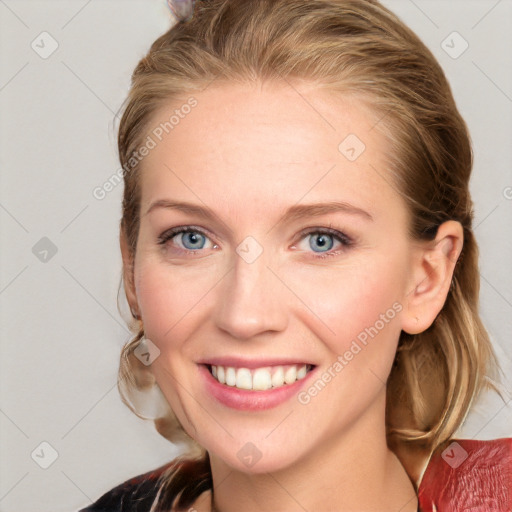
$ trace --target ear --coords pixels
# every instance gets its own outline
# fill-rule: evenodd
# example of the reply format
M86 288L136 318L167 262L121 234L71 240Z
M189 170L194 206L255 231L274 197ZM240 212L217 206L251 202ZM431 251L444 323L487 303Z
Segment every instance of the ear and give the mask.
M402 329L409 334L417 334L429 328L432 324L444 305L449 291L456 263L462 250L463 242L463 228L459 222L450 220L445 222L439 226L435 240L420 244L414 251L411 276L408 285L408 292L404 300L405 306L402 318Z
M123 265L123 275L124 287L126 295L132 314L135 318L139 318L140 314L137 302L134 281L134 256L130 250L123 227L121 225L120 234L120 243Z

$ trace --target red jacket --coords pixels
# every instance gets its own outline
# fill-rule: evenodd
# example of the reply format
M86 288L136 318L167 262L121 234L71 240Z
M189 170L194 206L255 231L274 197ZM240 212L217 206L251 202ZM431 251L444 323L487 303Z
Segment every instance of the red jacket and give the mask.
M473 440L453 440L442 450L436 450L429 462L421 480L418 493L421 512L457 512L461 511L474 512L512 512L512 437L487 441Z
M422 476L418 491L420 512L512 512L512 438L503 438L490 441L454 439L443 449L439 449L432 455ZM149 512L157 493L157 481L162 472L174 462L171 462L154 470L137 476L128 480L107 492L94 503L79 512Z

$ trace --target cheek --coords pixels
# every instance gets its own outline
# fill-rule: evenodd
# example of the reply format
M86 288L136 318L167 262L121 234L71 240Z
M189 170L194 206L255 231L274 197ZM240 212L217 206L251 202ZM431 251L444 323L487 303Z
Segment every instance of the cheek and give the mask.
M144 323L144 328L147 336L159 346L160 350L167 350L178 345L180 340L185 340L191 335L188 331L201 311L202 304L200 299L212 288L211 277L208 272L189 272L179 268L174 269L164 264L149 259L137 265L135 271L135 283L137 298Z
M188 402L183 386L177 384L186 382L191 371L195 369L195 364L191 362L194 354L186 353L186 341L194 337L194 330L203 323L199 315L203 315L204 302L200 301L212 284L198 275L194 276L178 268L174 269L149 257L145 260L140 259L135 269L135 284L138 302L144 324L145 336L157 346L160 352L159 357L152 363L152 371L163 393L174 412L179 415L181 421L187 423L183 415L183 404ZM186 390L191 386L185 385Z
M361 261L350 266L328 269L313 269L302 274L300 280L295 277L297 295L302 298L307 307L303 316L303 320L333 354L342 354L351 348L355 340L362 347L369 346L371 340L379 340L379 347L392 353L395 348L401 329L400 317L403 283L403 277L398 269L403 268L402 263L397 261L394 265L374 257L371 261Z

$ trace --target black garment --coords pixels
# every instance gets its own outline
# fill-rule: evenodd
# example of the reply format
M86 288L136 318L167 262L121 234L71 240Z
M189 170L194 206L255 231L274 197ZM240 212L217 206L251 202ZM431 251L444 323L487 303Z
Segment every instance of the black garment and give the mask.
M152 505L156 497L158 489L155 480L143 480L144 474L134 479L129 480L115 487L104 494L95 502L89 506L80 510L79 512L149 512Z
M94 503L78 512L149 512L152 504L158 492L156 480L143 480L147 475L155 473L151 472L134 478L123 483L107 492ZM422 512L418 504L417 512Z
M442 510L442 512L458 512L470 508L476 512L497 512L512 511L512 494L509 489L512 478L512 437L492 440L450 439L441 444L431 456L421 478L418 490L418 512L425 510ZM170 463L126 481L107 492L94 503L79 512L149 512L158 492L158 480L162 473L174 463ZM194 478L195 467L191 466L188 473L190 478ZM212 482L207 482L206 489Z

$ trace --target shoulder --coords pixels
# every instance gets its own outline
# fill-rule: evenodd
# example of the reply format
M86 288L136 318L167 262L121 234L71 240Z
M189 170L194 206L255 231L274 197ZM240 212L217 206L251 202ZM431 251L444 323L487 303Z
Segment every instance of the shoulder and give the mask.
M484 512L512 510L512 438L503 438L492 440L452 439L442 444L432 455L424 472L418 491L418 496L422 512L432 512L436 510L447 512L465 509L477 512Z
M133 477L120 484L106 492L96 501L87 507L80 510L79 512L149 512L158 492L158 481L161 475L168 469L179 464L175 460L171 462L145 473Z

